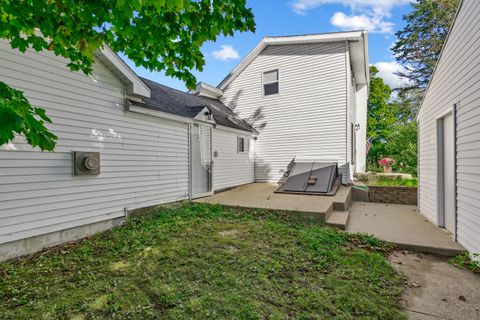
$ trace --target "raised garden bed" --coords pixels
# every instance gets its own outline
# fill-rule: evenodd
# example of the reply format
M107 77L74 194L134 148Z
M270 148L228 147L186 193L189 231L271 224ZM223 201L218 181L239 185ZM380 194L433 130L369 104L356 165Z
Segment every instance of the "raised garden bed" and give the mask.
M413 205L417 205L417 187L403 186L368 186L369 200L371 202L375 202L397 204Z
M358 180L361 185L357 188L354 188L353 196L353 200L396 204L417 205L417 179L408 176L396 174L382 175L384 174L363 174L357 177Z

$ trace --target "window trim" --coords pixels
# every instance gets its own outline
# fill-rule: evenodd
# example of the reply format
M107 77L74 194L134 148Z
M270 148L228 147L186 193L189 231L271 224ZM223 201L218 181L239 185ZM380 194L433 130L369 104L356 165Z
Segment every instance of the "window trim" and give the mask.
M247 152L245 150L245 138L240 136L237 136L237 153L243 153ZM243 150L240 150L240 141L242 141L242 147L241 149Z
M274 68L276 69L266 70L268 71L263 71L261 76L262 78L262 96L266 97L267 96L272 96L279 95L280 93L280 73L279 68ZM277 83L278 90L277 93L270 94L266 95L265 92L265 85L273 84L276 83ZM265 82L265 73L274 72L272 71L276 71L277 73L277 81Z

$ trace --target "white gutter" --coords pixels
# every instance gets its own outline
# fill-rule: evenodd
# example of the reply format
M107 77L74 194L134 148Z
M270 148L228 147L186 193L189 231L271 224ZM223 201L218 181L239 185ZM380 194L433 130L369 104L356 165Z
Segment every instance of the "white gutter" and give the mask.
M252 128L254 131L254 132L232 128L217 124L213 127L216 129L229 132L246 135L258 136L259 132Z
M189 118L176 115L160 111L132 105L127 99L126 109L128 113L129 112L146 115L164 119L171 120L183 123L192 123L192 120Z
M168 113L156 110L146 108L133 105L127 99L126 107L126 111L129 112L151 116L163 119L175 121L188 124L195 123L203 123L212 126L221 130L244 134L258 135L260 133L253 128L254 132L232 128L216 124L208 121L175 115Z

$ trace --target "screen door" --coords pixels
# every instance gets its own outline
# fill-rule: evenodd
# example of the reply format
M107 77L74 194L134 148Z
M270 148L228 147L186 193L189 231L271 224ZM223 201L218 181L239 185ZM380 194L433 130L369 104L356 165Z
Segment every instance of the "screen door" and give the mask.
M191 157L192 179L192 198L200 197L206 195L211 194L212 190L212 164L213 166L212 157L212 128L209 126L205 126L197 124L193 124L191 134Z

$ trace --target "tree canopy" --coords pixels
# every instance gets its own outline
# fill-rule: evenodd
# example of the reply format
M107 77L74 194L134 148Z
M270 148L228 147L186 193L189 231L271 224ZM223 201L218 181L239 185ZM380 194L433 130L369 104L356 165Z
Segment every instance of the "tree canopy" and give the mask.
M445 40L459 4L459 0L418 0L411 3L412 11L402 18L406 23L404 27L396 33L397 39L392 49L397 61L405 67L406 71L398 73L401 76L410 80L410 84L401 89L405 91L412 89L416 89L425 90L431 77Z
M404 16L405 26L396 33L397 39L392 49L397 61L405 67L405 71L398 74L400 76L409 80L408 84L396 92L396 98L391 100L392 89L378 77L378 70L372 66L370 70L371 74L370 93L368 104L368 121L367 136L373 138L372 145L367 157L368 167L375 170L378 166L378 161L383 157L390 157L396 160L395 171L411 173L415 175L417 170L417 129L415 119L418 108L425 90L431 77L458 6L460 0L417 0L411 3L411 12Z
M256 30L252 10L246 7L246 0L98 0L94 1L80 0L1 0L0 5L0 38L9 40L12 48L17 48L23 53L30 47L37 51L48 50L69 60L68 68L73 71L81 71L87 74L91 73L94 60L94 51L106 45L116 52L121 52L138 66L142 66L151 71L165 71L166 75L183 80L189 88L193 88L197 82L191 70L202 70L205 60L200 48L207 41L215 41L219 35L233 36L236 31L244 32ZM42 108L31 106L21 91L12 88L4 83L0 83L0 146L12 140L15 132L26 136L29 143L44 150L53 150L56 138L45 126L45 122L51 122Z
M401 93L395 100L391 101L391 89L378 74L378 69L372 65L370 68L370 92L368 103L367 137L372 137L372 142L370 150L367 156L368 165L370 169L374 169L378 167L378 161L384 157L389 157L396 160L394 167L395 171L410 173L416 175L417 161L417 130L415 121L416 109L411 107L412 105L407 96Z
M368 115L367 136L371 137L375 140L380 140L385 139L391 129L391 126L395 121L394 115L390 107L389 102L392 90L383 80L378 74L378 69L374 66L370 66L370 94L368 100Z

